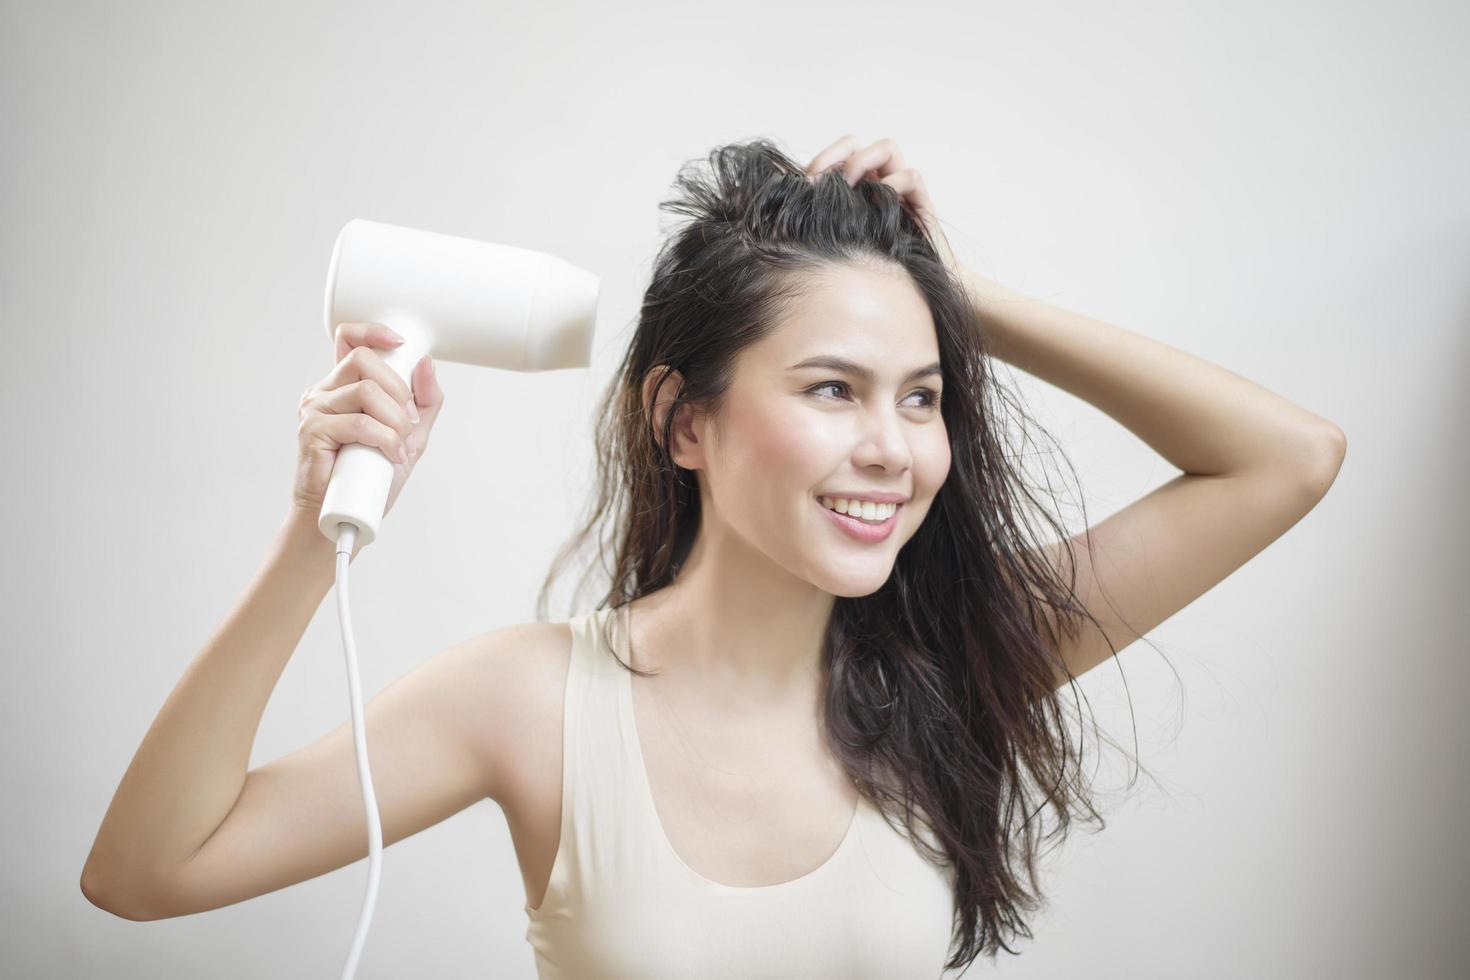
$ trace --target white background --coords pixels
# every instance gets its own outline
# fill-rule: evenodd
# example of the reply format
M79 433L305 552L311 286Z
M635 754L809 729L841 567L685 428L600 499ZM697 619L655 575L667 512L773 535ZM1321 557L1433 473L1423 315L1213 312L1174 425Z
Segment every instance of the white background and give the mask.
M332 366L320 308L329 249L345 220L362 217L553 252L604 277L592 370L526 375L441 363L448 400L431 447L375 543L352 565L353 618L366 697L455 641L533 616L535 591L590 489L592 402L628 341L660 236L660 201L680 164L728 141L767 135L804 163L841 134L895 139L927 181L960 259L1010 287L1167 342L1244 375L1342 426L1350 447L1334 488L1305 520L1215 589L1082 680L1100 726L1159 779L1150 783L1108 749L1097 777L1118 802L1102 835L1078 834L1046 863L1048 900L1019 956L975 963L969 977L1449 977L1470 974L1470 847L1466 843L1467 530L1470 217L1470 8L1458 3L680 3L15 3L0 5L3 396L10 443L3 485L3 682L0 686L0 941L6 974L30 977L336 977L346 956L366 886L367 861L257 899L183 919L135 924L89 905L77 881L104 811L139 742L174 685L253 575L289 503L300 392ZM385 851L381 893L359 976L533 977L521 880L501 811L487 801ZM1090 405L1016 372L1031 406L1076 464L1093 522L1174 476L1175 469ZM313 741L349 717L345 670L330 592L268 703L250 761L254 767Z

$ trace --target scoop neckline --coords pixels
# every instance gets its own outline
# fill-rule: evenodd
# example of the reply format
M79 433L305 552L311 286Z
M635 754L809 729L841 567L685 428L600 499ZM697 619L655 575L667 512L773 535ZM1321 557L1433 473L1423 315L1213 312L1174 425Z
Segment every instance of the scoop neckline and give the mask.
M716 881L691 867L674 848L659 818L644 757L632 699L632 675L628 670L618 668L621 708L619 721L633 756L632 766L641 789L639 793L646 816L652 824L663 851L695 881L709 888L738 893L764 893L793 888L820 877L836 866L851 848L858 835L858 825L865 803L864 797L859 793L846 832L833 852L818 866L794 878L765 885L733 885ZM627 637L627 616L626 605L609 610L619 614L617 637L622 641ZM603 632L596 630L595 639L600 642Z

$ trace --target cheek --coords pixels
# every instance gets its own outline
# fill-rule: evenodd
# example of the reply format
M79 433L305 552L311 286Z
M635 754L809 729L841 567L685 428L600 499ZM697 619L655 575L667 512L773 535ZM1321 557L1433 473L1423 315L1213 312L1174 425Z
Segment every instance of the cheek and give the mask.
M727 415L720 446L721 469L725 472L717 479L726 492L720 494L729 514L741 513L760 514L763 521L789 509L792 485L816 484L830 468L827 458L832 451L831 433L817 421L801 418L801 414L773 405L743 402Z
M952 455L946 432L942 426L935 426L933 434L926 434L924 444L915 446L916 482L930 494L936 493L946 479L951 465Z
M819 420L803 418L801 413L771 411L767 413L752 413L746 417L742 440L752 463L760 468L767 477L786 475L799 476L803 469L821 461L824 452L831 452L831 433L822 426Z

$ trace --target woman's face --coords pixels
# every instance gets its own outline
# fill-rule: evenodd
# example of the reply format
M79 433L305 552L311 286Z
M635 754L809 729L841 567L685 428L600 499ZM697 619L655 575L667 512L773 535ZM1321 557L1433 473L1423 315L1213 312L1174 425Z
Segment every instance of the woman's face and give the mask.
M718 425L701 425L700 471L707 487L706 512L732 534L791 572L835 596L871 595L887 580L898 552L920 525L949 470L951 453L938 401L943 388L934 323L920 292L902 269L842 264L815 275L810 289L779 328L742 353ZM823 504L845 495L898 494L901 505L871 540L843 528L854 518L838 517Z

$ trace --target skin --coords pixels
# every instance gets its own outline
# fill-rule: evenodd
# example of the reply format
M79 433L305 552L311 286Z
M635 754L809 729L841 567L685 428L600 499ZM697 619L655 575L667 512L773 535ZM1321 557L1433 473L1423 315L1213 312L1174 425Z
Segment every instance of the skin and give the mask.
M683 691L711 714L741 715L811 707L821 691L820 649L835 597L871 594L888 579L899 551L919 527L949 471L951 455L938 398L943 380L937 373L904 382L910 371L940 360L933 321L918 290L900 269L865 264L832 266L810 278L808 294L772 333L740 354L731 391L718 421L684 406L673 430L671 456L696 474L702 499L702 525L695 544L675 583L633 604L633 637L642 655L634 666L660 668L669 688ZM816 496L828 490L897 492L911 497L899 510L893 532L882 543L861 543L835 526ZM787 369L807 357L838 355L875 371L873 382L829 368ZM676 371L665 385L653 414L659 427L680 380ZM649 373L643 395L650 398L655 373Z

